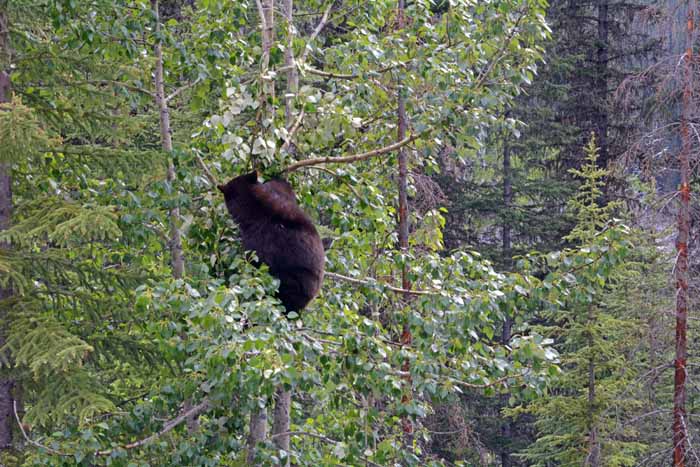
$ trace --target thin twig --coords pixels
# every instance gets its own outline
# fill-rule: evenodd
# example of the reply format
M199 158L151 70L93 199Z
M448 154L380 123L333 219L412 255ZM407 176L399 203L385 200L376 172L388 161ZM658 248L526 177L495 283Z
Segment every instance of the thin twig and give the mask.
M394 151L420 138L430 131L426 131L406 138L402 140L382 148L377 149L363 153L349 156L339 157L326 157L302 160L291 164L282 171L286 172L291 172L303 167L321 164L338 163L349 163L367 159Z
M321 171L329 174L337 178L347 186L352 192L355 196L358 201L362 198L356 188L349 183L342 180L342 176L336 173L331 170L321 166L311 166L308 168Z
M497 63L500 61L507 51L507 49L518 30L519 25L521 21L525 16L527 8L525 9L517 19L513 27L502 46L493 58L493 59L480 74L477 79L472 89L479 89L483 83Z
M347 74L324 71L317 69L305 64L301 64L300 69L319 76L330 78L353 80L358 78L362 75L354 74ZM411 62L410 61L397 63L375 70L369 70L363 74L366 75L371 76L374 75L380 75L398 68L406 67ZM378 86L382 86L376 83Z
M211 172L203 160L199 155L200 154L195 153L195 158L198 164L204 173L205 176L212 185L212 186L217 187L219 184L215 176Z
M350 80L355 79L359 76L355 74L345 74L328 72L316 69L307 65L302 64L300 67L302 71L306 71L312 74L324 77L330 78L345 79Z
M52 454L63 456L69 456L69 454L64 453L51 448L47 446L41 444L31 439L26 432L24 427L19 417L17 410L17 401L13 399L13 409L15 418L21 431L23 436L28 443L38 448L43 449Z
M260 0L256 0L257 9L258 11L261 22L261 26L264 31L267 27L267 23L264 12L264 9Z
M298 61L301 63L304 63L307 57L310 50L310 46L314 41L323 29L327 23L329 18L329 14L335 2L332 0L324 12L324 13L316 28L314 30L306 43L304 50L301 55Z
M172 93L165 98L165 101L168 102L185 90L190 88L196 85L201 81L198 77L196 80L185 85L177 89Z
M305 113L303 107L295 120L295 121L290 129L288 129L288 133L284 143L283 144L281 150L287 150L291 146L293 139L295 135L301 126Z

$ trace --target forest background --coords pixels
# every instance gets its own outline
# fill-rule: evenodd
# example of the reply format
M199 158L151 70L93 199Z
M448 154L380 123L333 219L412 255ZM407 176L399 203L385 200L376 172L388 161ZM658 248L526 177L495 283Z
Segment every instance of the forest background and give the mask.
M698 357L698 174L698 3L693 0L433 0L0 0L0 408L0 464L9 466L466 465L497 466L700 466L700 361ZM275 297L276 280L248 261L215 184L255 168L288 178L324 237L331 239L322 293L305 311L287 318Z

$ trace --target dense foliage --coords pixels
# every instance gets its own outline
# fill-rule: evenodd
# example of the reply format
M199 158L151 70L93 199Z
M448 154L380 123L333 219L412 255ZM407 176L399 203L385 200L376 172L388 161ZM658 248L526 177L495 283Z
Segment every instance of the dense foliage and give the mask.
M548 6L545 0L358 1L92 0L0 0L0 54L9 85L0 98L0 176L11 180L12 193L0 191L0 292L3 374L0 384L0 437L3 465L213 466L218 465L638 465L667 447L645 414L663 415L668 387L646 395L645 379L666 369L671 344L654 314L669 306L668 280L672 263L658 227L645 225L638 212L656 203L654 191L632 163L610 171L639 125L618 129L606 92L582 95L570 67L587 67L580 50L600 43L579 42L560 5ZM306 310L288 315L274 295L279 283L244 250L215 184L252 169L291 180L300 203L332 245L326 252L326 276L321 293ZM591 66L591 83L619 82L635 70L617 58L607 67ZM284 392L292 393L285 430L277 431ZM408 213L399 208L401 180L408 183ZM590 131L608 133L612 138L582 146ZM399 229L408 221L409 248L401 248ZM621 179L635 187L634 203L621 203L630 192ZM408 157L408 174L399 170L399 153ZM697 397L689 397L688 413L697 416ZM630 12L629 5L610 11L616 19ZM552 116L570 113L571 119L550 125ZM629 51L623 39L610 50ZM547 15L561 35L552 37ZM12 207L5 226L2 206ZM8 442L2 427L15 431ZM590 98L589 109L575 107Z

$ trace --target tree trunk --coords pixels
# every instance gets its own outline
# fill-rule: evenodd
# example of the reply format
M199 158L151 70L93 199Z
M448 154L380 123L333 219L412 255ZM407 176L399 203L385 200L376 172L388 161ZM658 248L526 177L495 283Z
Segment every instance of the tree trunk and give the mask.
M159 114L159 119L161 142L161 147L168 155L168 166L166 178L173 188L176 177L175 169L172 159L172 132L169 115L169 108L165 93L164 71L162 51L162 43L159 36L161 30L158 0L151 0L152 9L154 13L156 24L155 28L156 36L156 42L154 48L154 54L156 59L155 70L155 99ZM171 254L172 277L180 280L184 274L184 260L181 233L178 227L180 212L178 207L173 207L169 212L170 230L169 246ZM198 428L198 416L194 415L187 418L186 425L189 432L193 434ZM184 402L183 410L186 411L192 408L192 401L189 399Z
M268 76L271 51L274 39L274 0L264 0L259 4L263 7L259 12L262 30L262 55L261 72L262 76L261 91L261 108L263 120L267 120L269 124L263 123L263 128L273 128L272 123L274 119L274 114L273 103L275 95L275 83L273 78Z
M683 76L683 93L681 109L681 150L679 155L680 187L680 202L677 227L678 233L676 244L677 251L676 276L676 312L674 393L673 452L673 467L685 467L687 440L686 393L687 333L688 303L689 298L688 289L688 251L690 224L690 153L692 145L690 126L693 110L693 79L694 15L694 2L688 2L687 35L687 48L684 59Z
M294 101L298 86L298 81L293 50L293 39L294 35L293 22L293 0L284 0L284 11L287 29L287 42L285 52L285 66L287 70L287 90L285 96L285 125L288 132L293 125L294 117ZM291 391L285 390L285 386L281 385L276 389L272 431L274 442L278 449L289 452L290 446L290 436L282 433L288 433L290 429L291 403ZM291 143L287 149L293 153L295 147ZM283 465L289 465L289 456L286 461Z
M159 113L160 132L162 149L168 153L168 160L167 181L173 186L176 177L175 168L172 159L172 135L169 116L169 110L164 91L164 75L161 39L157 38L154 48L154 54L156 59L155 72L155 98ZM173 278L180 279L184 273L184 261L181 234L178 226L180 215L178 206L170 210L170 234L169 245L171 253L172 272ZM158 12L158 0L152 0L152 6L156 21L156 37L160 32L160 20Z
M259 11L262 33L262 47L261 72L262 78L260 99L263 120L268 120L269 125L263 124L263 132L265 127L273 128L274 111L273 104L275 93L275 84L273 79L268 75L270 56L274 38L274 0L263 0L257 4L261 7ZM256 445L267 437L267 413L266 408L258 408L251 412L249 431L247 459L249 464L253 464L256 454Z
M609 153L607 136L608 128L608 83L607 79L608 67L608 33L609 29L608 16L608 4L609 0L598 0L598 39L597 62L597 78L598 104L597 120L596 125L599 154L600 167L605 168L609 161Z
M585 465L592 467L600 467L600 449L597 436L598 436L595 409L596 391L595 382L595 360L593 354L594 336L592 331L588 331L588 347L590 354L588 364L588 413L589 441L588 454ZM595 318L593 307L589 305L588 312L588 317L587 322L589 327L593 326Z
M16 381L4 375L0 380L0 450L11 449L13 440L12 429L14 423L13 402L13 389ZM0 1L0 103L10 102L11 96L11 83L9 74L5 70L10 58L10 47L8 30L7 1ZM11 166L10 162L0 163L0 230L5 230L10 226L13 207L12 198L12 189ZM9 286L5 288L0 287L0 301L8 299L12 296L12 290ZM0 317L3 321L7 321L6 307L2 307ZM5 336L0 334L0 347L5 344ZM7 245L0 245L0 248L7 247ZM5 322L2 327L7 327Z
M256 454L256 447L258 443L264 441L267 435L267 414L265 408L254 409L251 413L250 424L250 430L247 443L248 444L247 451L247 463L250 465L254 465Z
M503 159L503 193L504 209L508 214L511 205L513 196L510 151L510 147L506 137L504 138ZM501 451L501 467L511 467L512 463L511 454L511 448L512 428L510 420L506 419L502 421L501 430L501 436L503 440L503 445ZM502 244L504 263L510 268L512 253L511 228L510 219L504 217L502 228ZM512 318L508 315L504 318L501 341L503 345L508 345L511 339L512 325ZM501 409L508 406L509 393L505 393L500 396L500 403Z
M284 9L287 31L287 41L285 49L285 67L287 71L287 90L285 96L285 121L287 130L291 129L294 119L294 102L298 89L298 75L296 67L293 46L294 33L293 20L293 0L284 0Z
M409 217L407 195L408 163L406 150L403 146L398 153L399 175L398 179L399 201L399 248L404 255L409 253ZM398 119L397 142L406 138L407 128L408 123L406 114L404 89L400 78L397 84L398 94L397 98L398 104ZM409 325L406 322L403 326L402 335L400 340L402 345L408 346L412 345L412 337ZM405 26L405 0L398 0L398 27L402 30ZM404 262L401 273L403 289L409 290L411 286L408 276L408 265ZM402 421L404 434L411 439L414 431L410 418L405 417ZM410 376L406 377L407 385L406 392L402 398L402 403L408 403L412 398L412 382ZM406 374L410 374L410 364L407 359L402 365L402 369ZM404 298L405 302L410 299L410 294L405 293Z
M287 452L290 450L290 437L288 433L290 429L291 399L291 391L285 390L282 384L276 390L272 432L275 436L273 440L278 449ZM282 465L289 465L289 456L286 460Z

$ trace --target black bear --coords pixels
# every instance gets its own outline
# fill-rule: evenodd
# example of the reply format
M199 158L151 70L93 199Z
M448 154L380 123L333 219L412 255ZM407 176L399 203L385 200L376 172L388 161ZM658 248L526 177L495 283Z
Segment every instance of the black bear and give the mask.
M228 211L239 227L244 249L255 251L260 261L268 265L271 274L280 280L278 297L288 312L300 312L319 292L323 278L325 254L322 242L310 217L298 206L293 189L287 181L280 179L274 179L259 184L257 173L253 172L233 179L226 184L218 187L223 193Z

